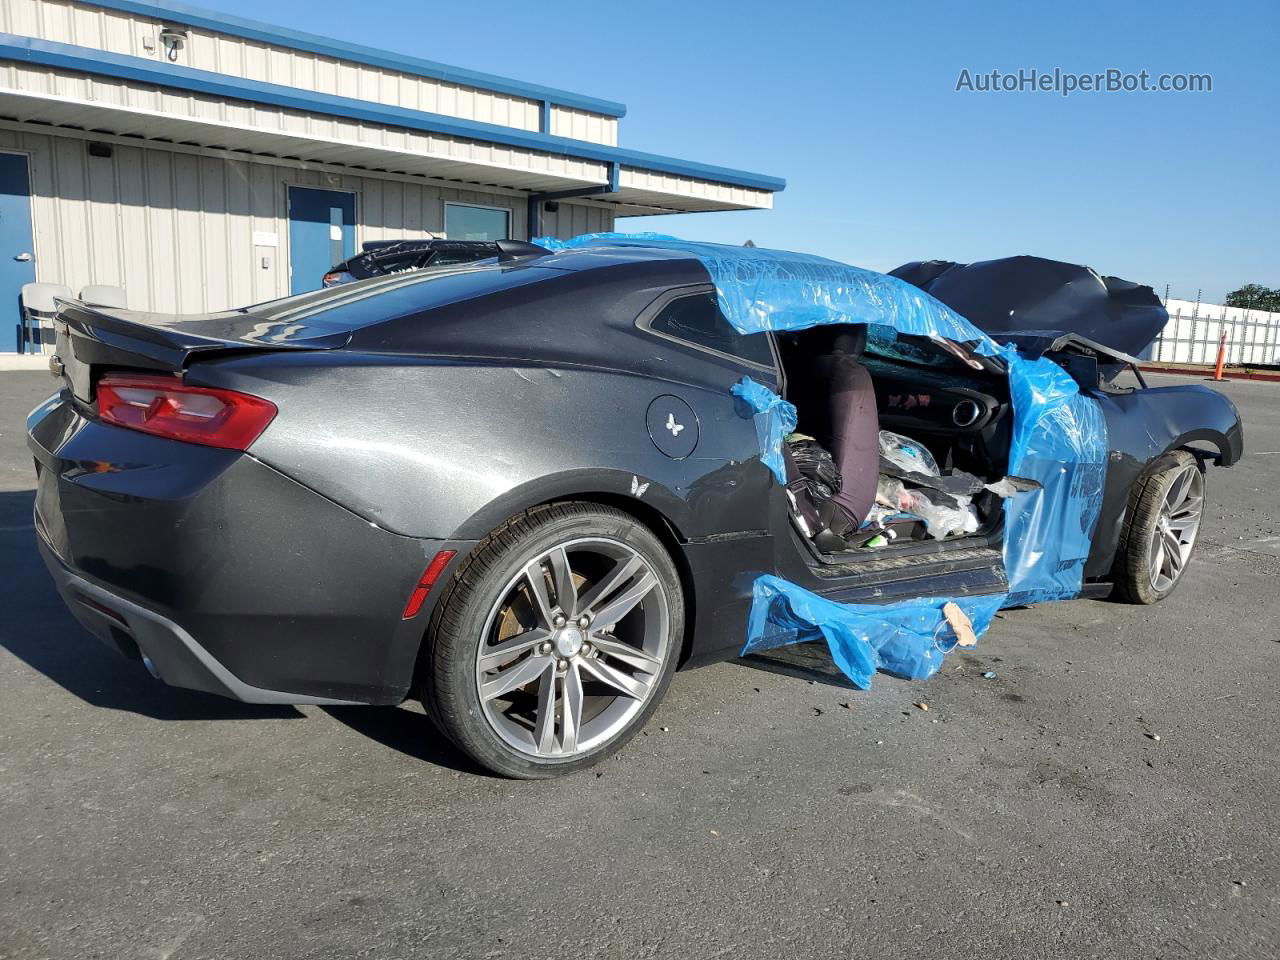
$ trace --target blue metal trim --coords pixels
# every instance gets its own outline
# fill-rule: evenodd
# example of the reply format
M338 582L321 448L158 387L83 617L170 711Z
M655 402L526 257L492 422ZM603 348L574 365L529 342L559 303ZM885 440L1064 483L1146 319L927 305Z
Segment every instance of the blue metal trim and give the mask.
M610 192L617 192L619 188L620 172L620 164L616 162L610 163L609 176L609 186Z
M620 118L627 114L624 104L417 58L208 10L172 0L79 0L98 7L216 31L258 41L413 74L467 86L471 86L535 100L541 100Z
M733 169L527 131L282 86L41 39L0 33L0 60L22 61L158 85L197 93L255 102L474 140L490 142L612 165L617 164L773 192L784 190L786 180Z
M551 134L552 102L544 100L541 105L540 118L540 131L547 134Z

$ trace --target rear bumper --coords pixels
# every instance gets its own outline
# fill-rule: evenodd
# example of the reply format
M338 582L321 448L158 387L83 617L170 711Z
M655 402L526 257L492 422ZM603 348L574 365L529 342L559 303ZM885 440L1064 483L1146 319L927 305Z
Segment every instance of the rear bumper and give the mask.
M54 553L42 536L39 540L40 552L63 600L75 618L92 634L123 655L141 657L157 678L172 686L212 693L249 703L349 705L361 702L293 693L252 686L237 677L178 624L157 613L98 586L72 572Z
M402 620L405 603L431 559L442 549L455 549L457 565L473 544L402 537L379 528L248 455L177 442L103 424L82 416L63 398L38 407L28 422L28 441L37 463L35 522L44 559L72 613L92 632L124 652L144 655L166 683L261 703L399 703L408 694L435 593L413 619Z

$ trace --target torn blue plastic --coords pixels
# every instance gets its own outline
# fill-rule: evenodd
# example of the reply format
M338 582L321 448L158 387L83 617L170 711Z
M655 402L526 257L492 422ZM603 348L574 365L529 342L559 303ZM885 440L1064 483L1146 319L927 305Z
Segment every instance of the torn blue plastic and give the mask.
M973 343L980 354L993 355L999 350L994 341L963 317L911 284L894 277L813 255L759 248L687 241L652 233L639 234L597 233L562 241L540 238L533 242L551 249L575 249L588 246L639 246L679 251L695 255L710 273L724 317L741 333L794 330L839 323L880 325L908 335L942 337L961 343Z
M786 485L786 476L782 447L786 436L795 430L797 425L796 407L763 385L745 376L731 387L731 393L744 402L751 411L763 462L772 472L780 485Z
M978 636L985 631L998 607L1077 597L1100 508L1107 457L1106 425L1096 400L1083 396L1070 376L1052 360L1024 357L1012 344L1002 347L970 322L913 285L885 275L814 256L766 249L691 242L656 234L590 234L562 242L541 237L537 242L554 250L598 246L639 246L677 251L697 257L709 271L725 318L742 333L801 329L835 323L868 323L870 341L885 355L919 352L919 344L897 339L901 334L966 343L978 354L1001 358L1007 370L1014 414L1008 473L1038 481L1042 488L1005 499L1004 561L1010 592L982 597L930 597L885 604L839 604L766 573L757 579L745 653L824 636L835 660L855 684L866 687L876 669L915 679L933 674L955 639L940 610L951 598L969 615ZM781 440L795 425L794 408L764 387L745 378L731 389L755 410L762 460L783 483Z
M855 685L866 690L877 670L908 679L923 679L935 673L958 639L942 610L947 603L954 602L969 618L977 635L985 631L1003 601L1003 595L917 598L884 604L845 604L834 602L772 575L764 575L755 580L747 640L742 656L794 643L825 639L835 663Z
M1078 385L1061 367L1045 357L1030 361L1010 345L1001 350L1008 365L1014 420L1008 474L1038 481L1042 487L1005 500L1004 560L1010 591L1006 607L1073 598L1080 593L1084 570L1101 507L1108 451L1105 420L1098 402L1079 393Z

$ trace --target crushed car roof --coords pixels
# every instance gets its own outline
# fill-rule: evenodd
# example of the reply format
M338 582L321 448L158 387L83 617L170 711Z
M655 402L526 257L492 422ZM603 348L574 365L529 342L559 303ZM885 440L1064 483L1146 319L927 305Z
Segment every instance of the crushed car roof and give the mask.
M1167 322L1167 311L1151 287L1109 276L1102 276L1086 266L1025 255L966 264L937 260L911 262L894 269L890 274L911 283L955 310L1000 342L1008 342L1013 334L1054 332L1077 335L1126 354L1137 354L1150 344Z

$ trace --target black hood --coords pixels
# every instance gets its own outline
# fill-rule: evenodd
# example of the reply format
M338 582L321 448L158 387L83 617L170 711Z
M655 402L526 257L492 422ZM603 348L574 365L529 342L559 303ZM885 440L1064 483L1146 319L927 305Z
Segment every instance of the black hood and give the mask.
M907 281L929 293L1002 343L1009 334L1031 331L1056 331L1076 334L1123 353L1137 355L1157 336L1168 320L1167 312L1152 288L1113 277L1101 277L1088 267L1026 255L966 264L938 260L910 262L891 271L891 275Z

